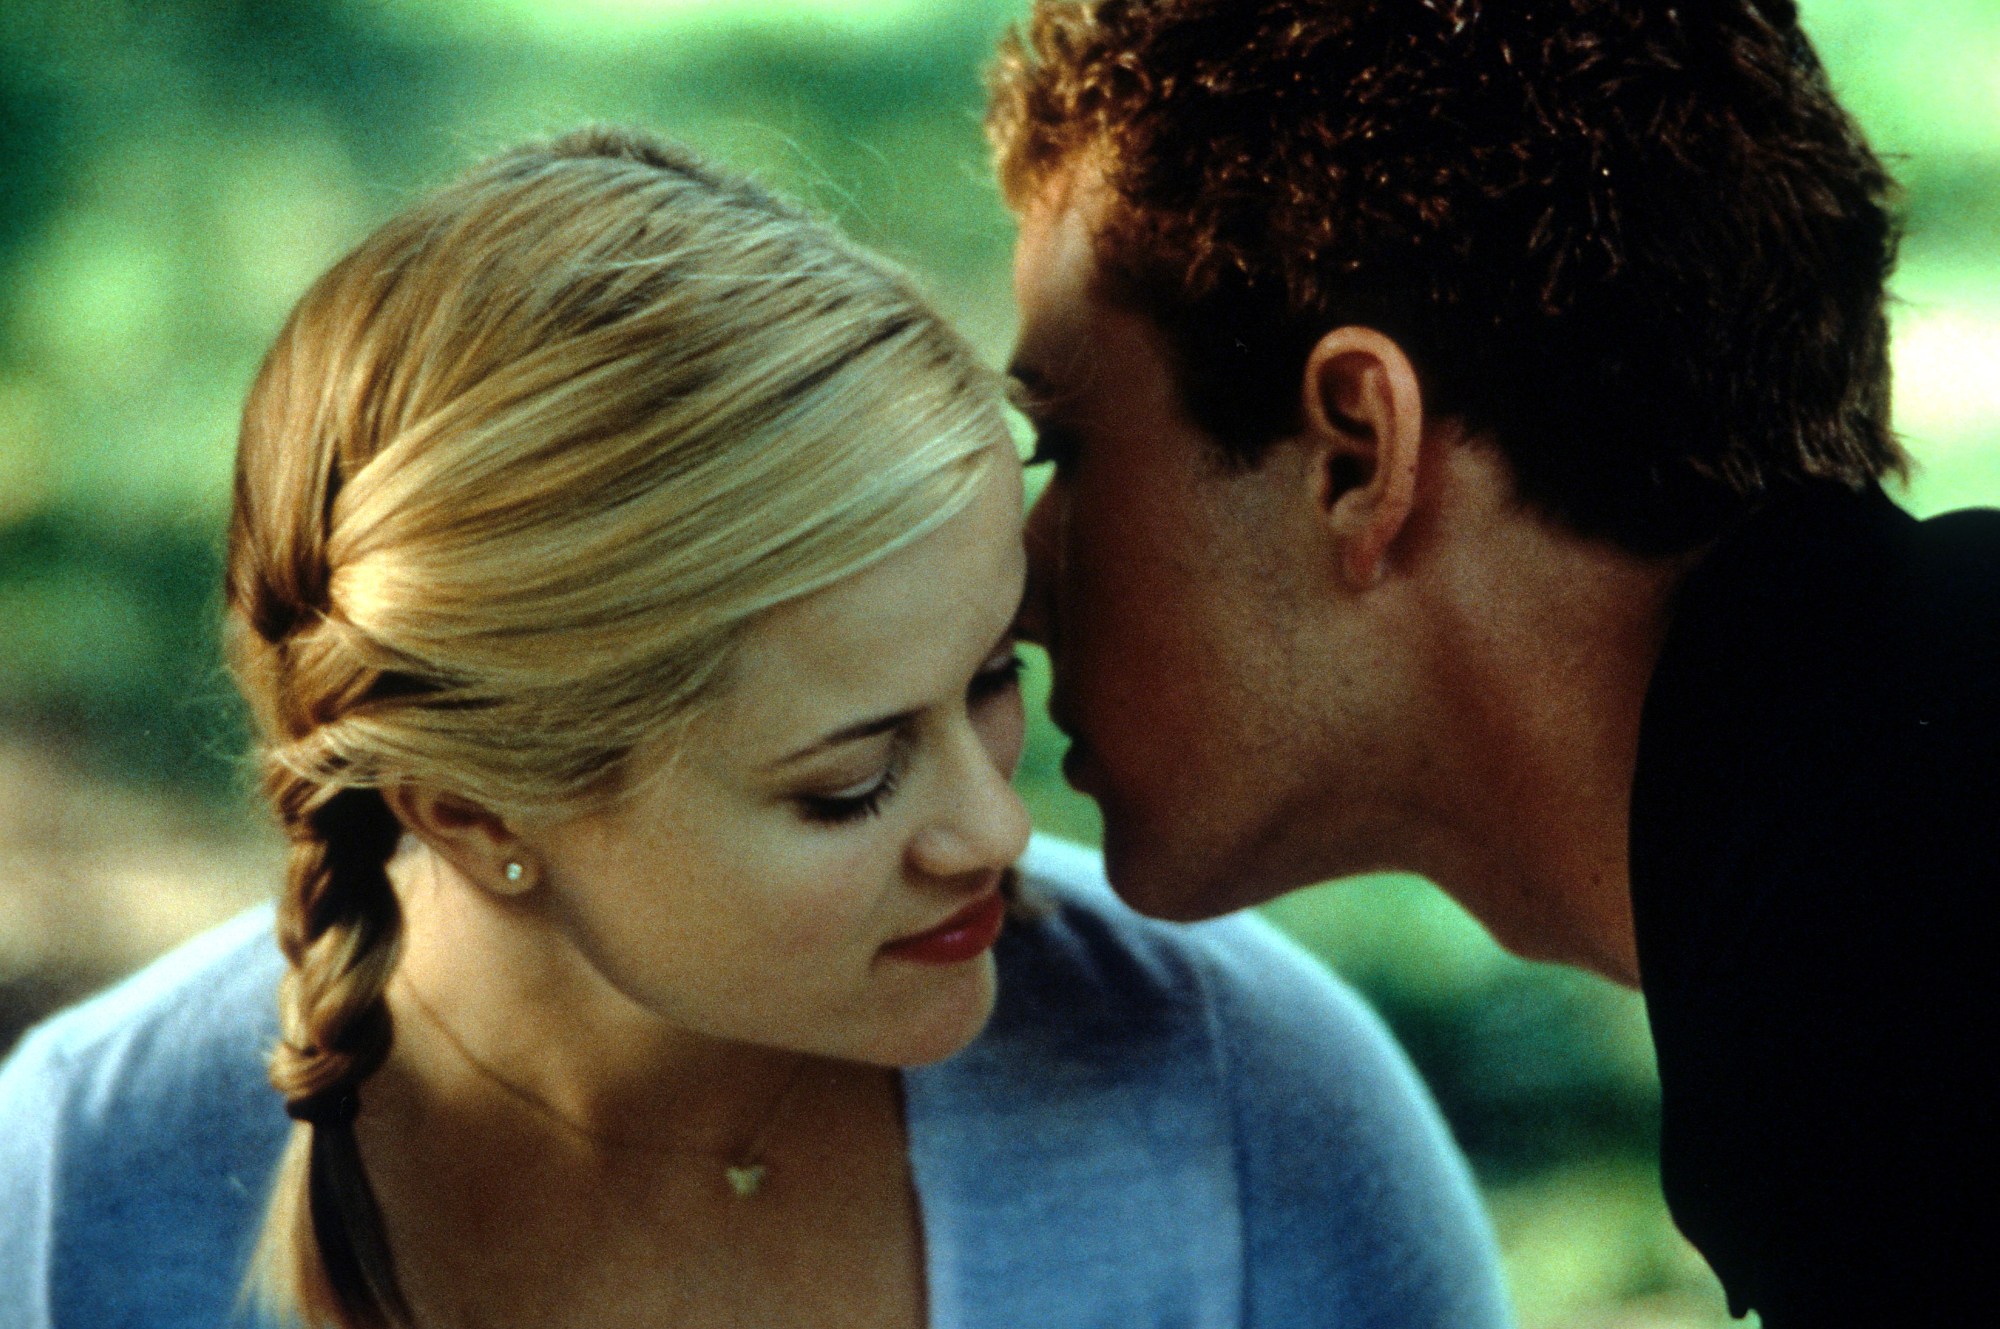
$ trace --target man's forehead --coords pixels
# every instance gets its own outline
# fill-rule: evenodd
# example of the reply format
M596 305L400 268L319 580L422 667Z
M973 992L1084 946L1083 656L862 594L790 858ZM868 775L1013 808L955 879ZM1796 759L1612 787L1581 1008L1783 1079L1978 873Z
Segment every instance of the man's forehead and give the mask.
M1087 248L1089 233L1101 211L1105 186L1094 173L1087 179L1081 170L1072 168L1053 173L1018 212L1019 238L1015 255L1015 273L1017 280L1023 275L1022 264L1031 259L1046 263L1052 245L1071 241L1080 227Z
M1078 388L1080 372L1085 372L1096 275L1093 219L1096 212L1089 194L1072 187L1045 193L1022 214L1014 264L1015 293L1021 321L1009 374L1026 394L1035 398Z

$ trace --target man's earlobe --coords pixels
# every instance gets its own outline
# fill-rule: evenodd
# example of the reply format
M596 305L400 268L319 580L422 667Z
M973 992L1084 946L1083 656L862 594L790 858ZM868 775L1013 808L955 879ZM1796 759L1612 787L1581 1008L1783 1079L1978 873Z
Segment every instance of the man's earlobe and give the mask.
M1420 386L1413 364L1395 341L1373 329L1348 325L1327 333L1313 348L1306 363L1303 387L1306 442L1314 451L1314 500L1338 548L1343 577L1357 590L1377 585L1387 569L1394 543L1407 524L1414 505L1425 424Z

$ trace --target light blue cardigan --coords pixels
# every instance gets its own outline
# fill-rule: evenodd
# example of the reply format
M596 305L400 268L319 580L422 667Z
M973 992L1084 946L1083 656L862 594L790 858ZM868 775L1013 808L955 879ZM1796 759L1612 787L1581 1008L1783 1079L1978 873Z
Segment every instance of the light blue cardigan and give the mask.
M1486 1329L1508 1323L1491 1237L1463 1165L1427 1096L1374 1017L1315 963L1249 916L1180 928L1137 918L1107 892L1096 854L1039 837L1024 862L1024 876L1055 903L1048 919L1010 927L998 950L1002 992L993 1023L973 1045L942 1064L904 1073L908 1136L926 1251L930 1323L938 1329L1313 1329ZM276 1037L274 988L281 968L268 910L255 911L199 938L100 996L39 1026L0 1069L0 1327L133 1325L159 1329L227 1324L288 1120L263 1078L262 1053Z

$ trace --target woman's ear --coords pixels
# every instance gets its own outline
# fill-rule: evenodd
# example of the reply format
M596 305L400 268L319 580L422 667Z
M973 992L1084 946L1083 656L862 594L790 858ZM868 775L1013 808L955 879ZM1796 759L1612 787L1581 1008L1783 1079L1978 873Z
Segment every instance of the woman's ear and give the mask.
M1303 385L1305 440L1313 455L1314 501L1338 548L1341 573L1354 589L1367 589L1380 581L1393 543L1406 526L1414 506L1425 427L1421 390L1414 365L1396 342L1374 329L1345 325L1325 334L1313 347L1306 362Z
M501 817L459 796L406 786L383 790L384 799L406 829L452 865L467 880L498 895L519 896L533 890L540 880L539 866L525 845Z

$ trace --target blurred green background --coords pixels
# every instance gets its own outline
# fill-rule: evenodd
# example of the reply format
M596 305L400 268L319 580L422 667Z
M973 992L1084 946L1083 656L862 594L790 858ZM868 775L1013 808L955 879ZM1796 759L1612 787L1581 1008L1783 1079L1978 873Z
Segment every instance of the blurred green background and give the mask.
M259 353L309 279L403 200L491 149L590 119L630 120L665 129L780 185L919 272L939 302L997 362L1009 342L1009 221L987 177L979 131L981 66L1025 0L430 0L8 0L0 9L0 1049L32 1018L271 889L274 850L240 779L241 725L215 660L216 578L235 411ZM1525 1326L1704 1325L1725 1320L1713 1282L1665 1221L1652 1175L1657 1092L1638 998L1582 976L1512 960L1423 882L1379 877L1295 895L1269 912L1369 994L1418 1060L1488 1188ZM1906 501L1921 513L2000 498L2000 4L1990 0L1803 0L1804 17L1841 92L1908 185L1909 236L1897 289L1897 420L1922 467ZM1089 840L1093 811L1060 784L1060 740L1038 720L1021 777L1042 827Z

